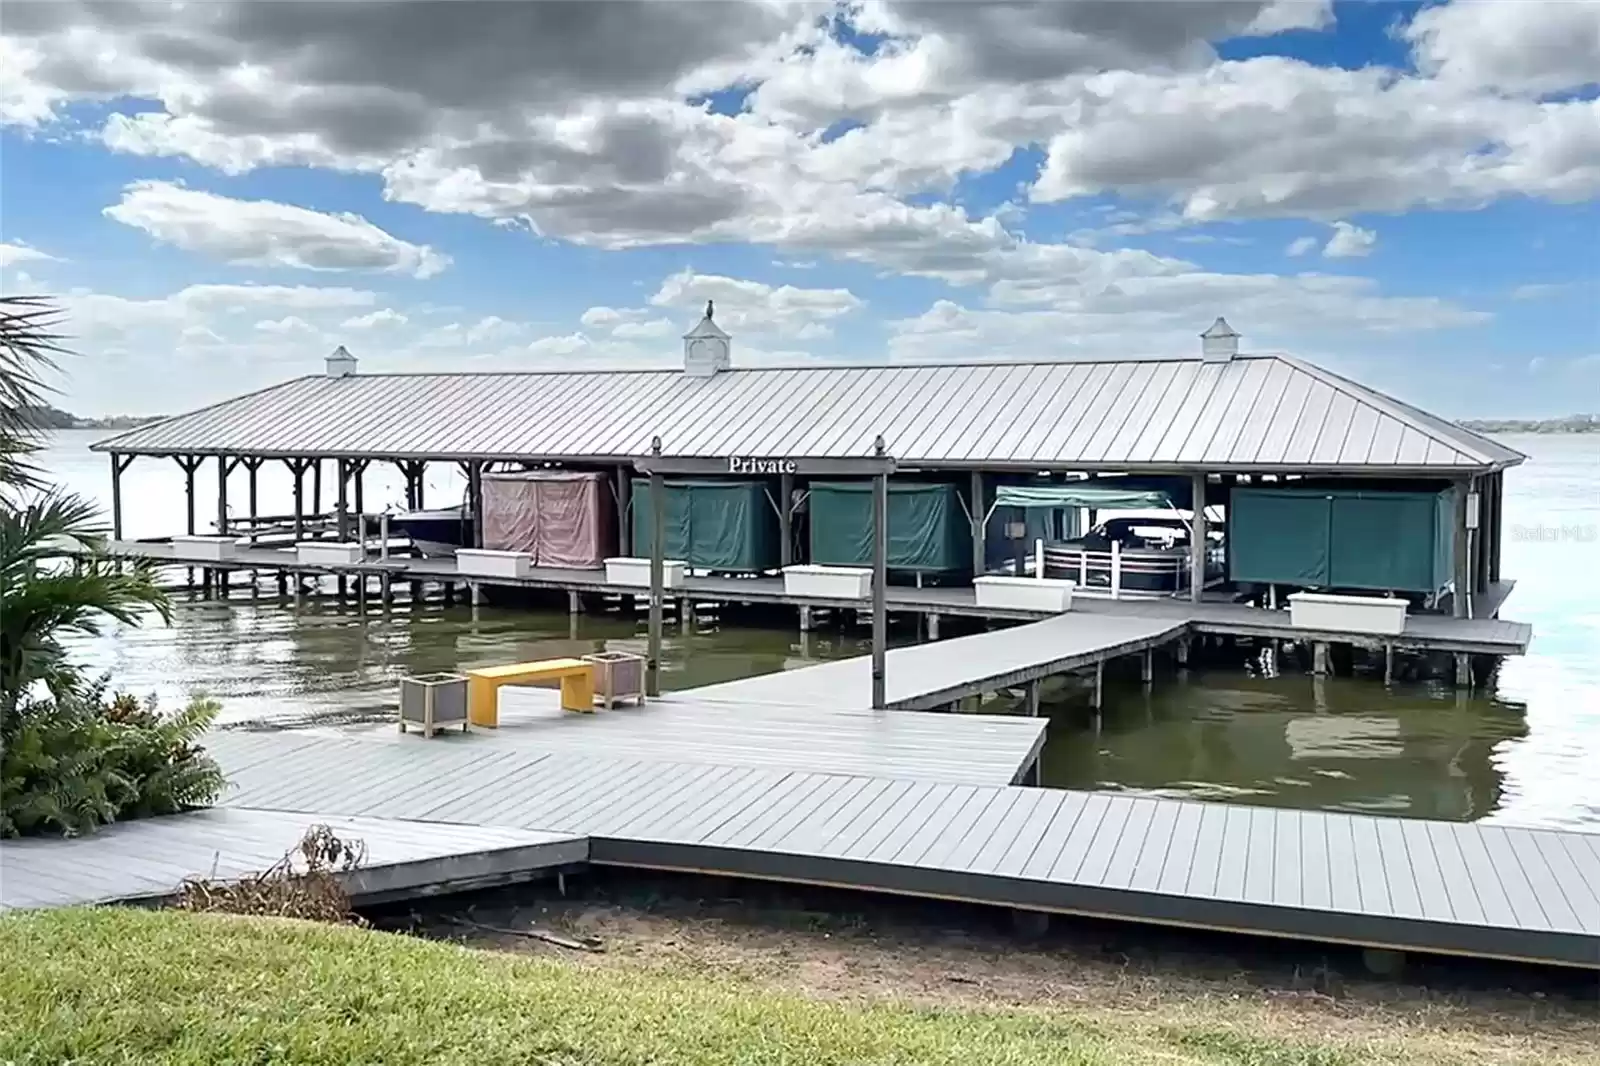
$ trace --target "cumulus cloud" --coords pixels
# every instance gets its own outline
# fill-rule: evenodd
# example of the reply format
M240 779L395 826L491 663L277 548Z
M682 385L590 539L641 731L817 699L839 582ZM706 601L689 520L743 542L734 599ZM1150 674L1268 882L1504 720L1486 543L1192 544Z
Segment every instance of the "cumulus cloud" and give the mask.
M55 257L29 245L19 242L8 243L0 242L0 269L8 268L20 263L39 261L54 261Z
M1377 235L1375 231L1362 228L1344 221L1335 221L1332 227L1334 232L1322 250L1325 258L1355 258L1369 256L1377 244Z
M432 277L449 266L450 258L427 246L400 240L360 216L349 213L329 214L266 200L239 200L165 181L143 181L127 186L120 201L104 209L106 217L149 233L156 240L237 265L296 268L323 271L368 271L406 274L419 278Z

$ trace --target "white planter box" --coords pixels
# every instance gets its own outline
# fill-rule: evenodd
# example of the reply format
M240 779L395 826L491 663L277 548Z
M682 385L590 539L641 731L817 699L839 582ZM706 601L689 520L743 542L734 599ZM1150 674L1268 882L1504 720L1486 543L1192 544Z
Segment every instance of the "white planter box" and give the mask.
M458 573L464 576L519 579L529 577L532 564L531 554L519 552L460 548L456 553Z
M402 678L400 683L399 730L404 733L409 725L419 727L426 738L448 726L460 725L465 732L468 725L468 680L463 674L437 673Z
M298 564L310 566L346 566L359 564L365 561L366 553L364 545L356 542L318 541L314 542L301 542L296 545L296 556Z
M871 595L873 571L865 568L806 564L786 567L782 570L786 595L796 597L813 597L852 600L866 599Z
M1296 627L1336 633L1347 632L1387 635L1398 635L1403 633L1408 603L1402 598L1357 597L1315 593L1296 593L1289 596L1291 624Z
M172 537L174 558L185 560L210 561L228 561L235 558L237 547L236 538L229 536L185 536Z
M1009 576L981 576L974 580L975 604L981 608L1060 612L1070 611L1075 584L1072 580Z
M651 583L651 560L647 558L625 557L613 557L605 560L605 571L607 584L649 588ZM663 588L676 588L683 586L686 573L686 563L676 560L665 560L663 570Z

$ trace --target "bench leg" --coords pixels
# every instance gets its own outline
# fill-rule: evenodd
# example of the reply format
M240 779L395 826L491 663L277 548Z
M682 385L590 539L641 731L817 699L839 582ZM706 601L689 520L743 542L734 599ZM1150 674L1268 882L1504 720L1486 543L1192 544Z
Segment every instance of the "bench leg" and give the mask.
M498 724L497 701L498 685L486 678L471 677L468 683L468 720L470 725L485 728L497 728Z
M587 671L561 677L561 703L565 710L587 713L594 713L594 689L592 675Z

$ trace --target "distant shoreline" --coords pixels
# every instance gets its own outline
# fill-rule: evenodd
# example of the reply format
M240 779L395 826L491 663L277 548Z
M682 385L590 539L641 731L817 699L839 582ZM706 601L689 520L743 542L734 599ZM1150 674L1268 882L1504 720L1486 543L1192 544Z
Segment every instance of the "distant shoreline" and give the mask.
M138 428L166 419L166 415L146 416L133 416L121 415L98 418L78 416L52 407L35 407L24 412L29 421L38 429L46 431L79 430L97 430L112 431Z
M1600 433L1600 416L1590 414L1548 419L1484 419L1462 420L1458 424L1472 431L1483 433L1577 434Z

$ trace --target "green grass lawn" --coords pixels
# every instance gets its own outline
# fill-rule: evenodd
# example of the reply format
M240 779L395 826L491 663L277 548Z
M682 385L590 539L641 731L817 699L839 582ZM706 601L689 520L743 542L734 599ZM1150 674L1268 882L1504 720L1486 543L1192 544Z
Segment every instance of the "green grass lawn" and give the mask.
M1057 1064L1328 1066L1374 1062L1499 1062L1469 1045L1409 1044L1400 1038L1323 1041L1294 1030L1276 1035L1210 1010L1149 1017L1046 1010L964 1010L814 1001L722 975L491 953L355 928L126 909L33 912L0 918L0 1063L235 1064L527 1064L531 1066L717 1066L919 1064L1038 1066Z

